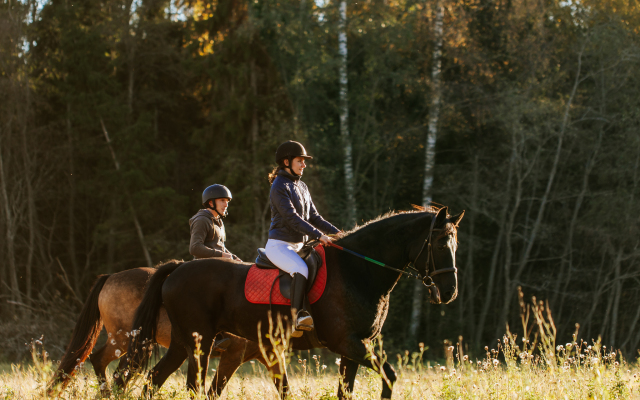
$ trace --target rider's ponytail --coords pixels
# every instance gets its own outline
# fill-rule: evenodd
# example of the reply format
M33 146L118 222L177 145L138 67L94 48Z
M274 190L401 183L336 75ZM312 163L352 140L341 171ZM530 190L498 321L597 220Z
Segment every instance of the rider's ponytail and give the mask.
M278 172L281 168L281 167L282 166L278 165L268 175L269 182L271 185L277 176Z

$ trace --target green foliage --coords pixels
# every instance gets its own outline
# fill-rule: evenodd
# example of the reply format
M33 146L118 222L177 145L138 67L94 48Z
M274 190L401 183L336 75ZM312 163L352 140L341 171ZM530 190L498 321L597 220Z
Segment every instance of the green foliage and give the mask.
M52 0L43 2L0 2L1 47L0 154L6 172L1 184L7 194L0 220L0 279L6 283L15 271L19 291L29 298L25 305L44 311L52 298L83 299L96 275L146 265L136 219L153 263L172 258L188 258L189 218L198 211L201 190L211 183L223 183L235 193L226 222L229 248L245 260L253 260L256 248L265 244L269 221L267 173L273 168L275 147L287 138L301 140L315 157L304 175L321 215L347 230L339 125L337 2L292 1L108 1ZM459 297L450 307L425 306L418 336L432 358L446 357L439 343L462 336L471 353L483 353L477 344L502 336L506 324L517 327L517 286L545 300L564 323L557 327L558 337L570 337L578 321L586 338L598 336L629 353L640 345L635 280L640 140L637 133L640 85L637 72L640 22L638 6L624 1L490 1L446 0L444 44L442 57L443 97L437 138L434 201L467 212L459 230ZM427 117L432 96L432 3L400 1L349 2L347 27L350 127L359 222L393 209L406 209L421 202ZM412 302L412 281L399 281L384 330L387 351L406 349L406 328ZM3 304L0 313L9 317L30 312ZM1 287L0 294L16 301L16 290ZM118 171L101 122L109 135Z

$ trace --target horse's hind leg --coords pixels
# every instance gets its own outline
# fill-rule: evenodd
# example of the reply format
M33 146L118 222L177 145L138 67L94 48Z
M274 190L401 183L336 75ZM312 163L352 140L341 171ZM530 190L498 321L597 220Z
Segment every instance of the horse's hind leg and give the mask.
M353 387L357 373L358 368L360 364L343 356L342 355L340 362L339 370L340 374L340 381L338 389L338 398L343 399L347 397L350 397L353 390Z
M173 372L174 372L180 367L187 357L187 350L182 346L172 339L171 343L167 352L149 373L151 379L151 383L154 389L155 390L159 389ZM148 388L145 384L144 392L148 393Z
M89 359L93 367L96 374L101 392L102 396L108 396L109 391L106 386L107 379L106 374L106 368L111 362L117 359L125 353L126 349L120 348L123 346L117 346L108 342L105 345L90 355ZM120 353L117 352L119 349Z
M198 393L200 389L200 385L204 386L209 362L209 358L214 340L215 333L205 328L193 333L192 344L187 349L188 357L189 361L187 379L187 390L193 391L194 395ZM199 350L198 345L197 341L199 341ZM198 355L198 350L200 351Z

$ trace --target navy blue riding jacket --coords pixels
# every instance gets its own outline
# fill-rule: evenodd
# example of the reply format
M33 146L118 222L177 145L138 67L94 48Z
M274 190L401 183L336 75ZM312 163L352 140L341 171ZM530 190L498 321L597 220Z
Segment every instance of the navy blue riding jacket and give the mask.
M296 243L303 242L309 237L313 239L319 239L323 234L332 234L340 232L337 228L322 218L314 205L306 184L300 180L300 176L295 176L281 169L271 186L270 193L271 223L268 238Z

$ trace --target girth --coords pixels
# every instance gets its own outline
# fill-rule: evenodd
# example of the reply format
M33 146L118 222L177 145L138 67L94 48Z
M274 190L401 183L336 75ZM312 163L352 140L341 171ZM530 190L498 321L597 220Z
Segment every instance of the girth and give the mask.
M322 264L321 256L313 249L318 243L316 240L305 244L299 252L298 250L298 254L305 262L308 269L308 274L306 292L310 291L316 278L319 268ZM280 273L277 278L280 282L279 284L281 295L287 299L291 299L291 287L292 277L287 272L280 270ZM266 255L266 252L264 248L258 248L258 255L255 261L256 267L263 269L280 269L270 261Z

